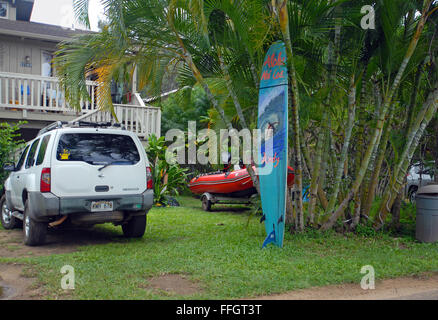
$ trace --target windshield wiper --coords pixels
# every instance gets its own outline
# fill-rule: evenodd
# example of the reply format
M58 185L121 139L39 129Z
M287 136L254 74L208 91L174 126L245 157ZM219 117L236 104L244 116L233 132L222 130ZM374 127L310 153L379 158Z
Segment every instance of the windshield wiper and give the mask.
M119 163L125 163L127 162L132 163L132 161L126 160L119 160L111 162L110 162L106 164L102 167L98 169L98 171L102 171L105 168L109 166L118 164Z

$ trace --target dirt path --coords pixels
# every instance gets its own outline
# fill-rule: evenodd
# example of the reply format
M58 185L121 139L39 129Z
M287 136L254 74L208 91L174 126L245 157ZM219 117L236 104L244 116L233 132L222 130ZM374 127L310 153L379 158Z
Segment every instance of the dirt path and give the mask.
M118 236L98 229L69 229L49 230L45 245L34 247L25 246L23 243L23 232L20 228L13 230L0 230L0 257L15 258L44 256L74 252L81 246L88 245L104 244L112 241ZM17 264L0 264L0 300L25 300L42 299L43 295L41 289L36 286L36 279L28 276L29 273L32 274L32 270L27 270L23 265Z
M365 290L361 289L360 284L347 284L305 289L293 291L281 294L257 297L255 300L261 299L262 300L383 300L388 299L415 300L419 299L438 300L438 273L414 277L407 277L376 281L374 290Z
M23 266L16 264L0 264L0 300L33 300L40 299L42 294L40 288L35 286L35 279L30 277L25 277L23 273Z
M20 229L16 229L12 230L0 230L0 257L22 257L43 256L47 255L68 253L76 251L80 246L102 244L109 243L115 236L97 229L68 229L50 230L47 236L46 243L41 246L31 247L23 245L23 231Z

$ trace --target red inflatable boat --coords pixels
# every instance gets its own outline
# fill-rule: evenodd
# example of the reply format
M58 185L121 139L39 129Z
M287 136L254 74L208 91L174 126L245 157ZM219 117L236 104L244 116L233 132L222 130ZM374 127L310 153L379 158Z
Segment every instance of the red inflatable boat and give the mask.
M230 172L217 172L200 175L192 179L189 183L189 187L192 193L197 194L209 193L214 194L218 194L230 197L242 197L249 196L257 192L254 187L250 176L245 168L242 169ZM288 172L287 183L290 188L294 184L294 179L293 168L288 167Z

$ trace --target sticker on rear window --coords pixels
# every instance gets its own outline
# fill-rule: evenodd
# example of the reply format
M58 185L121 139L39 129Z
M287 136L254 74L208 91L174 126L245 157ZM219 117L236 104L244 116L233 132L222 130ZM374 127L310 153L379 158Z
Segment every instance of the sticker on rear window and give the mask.
M63 160L69 160L69 158L70 154L68 150L64 149L62 153L60 153L60 159Z

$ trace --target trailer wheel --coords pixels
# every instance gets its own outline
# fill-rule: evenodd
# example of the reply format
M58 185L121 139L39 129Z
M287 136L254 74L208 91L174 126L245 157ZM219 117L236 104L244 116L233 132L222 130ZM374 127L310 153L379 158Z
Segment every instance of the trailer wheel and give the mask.
M203 210L209 212L211 211L211 207L212 203L211 202L207 197L208 196L203 196L201 200L202 200L202 206Z

